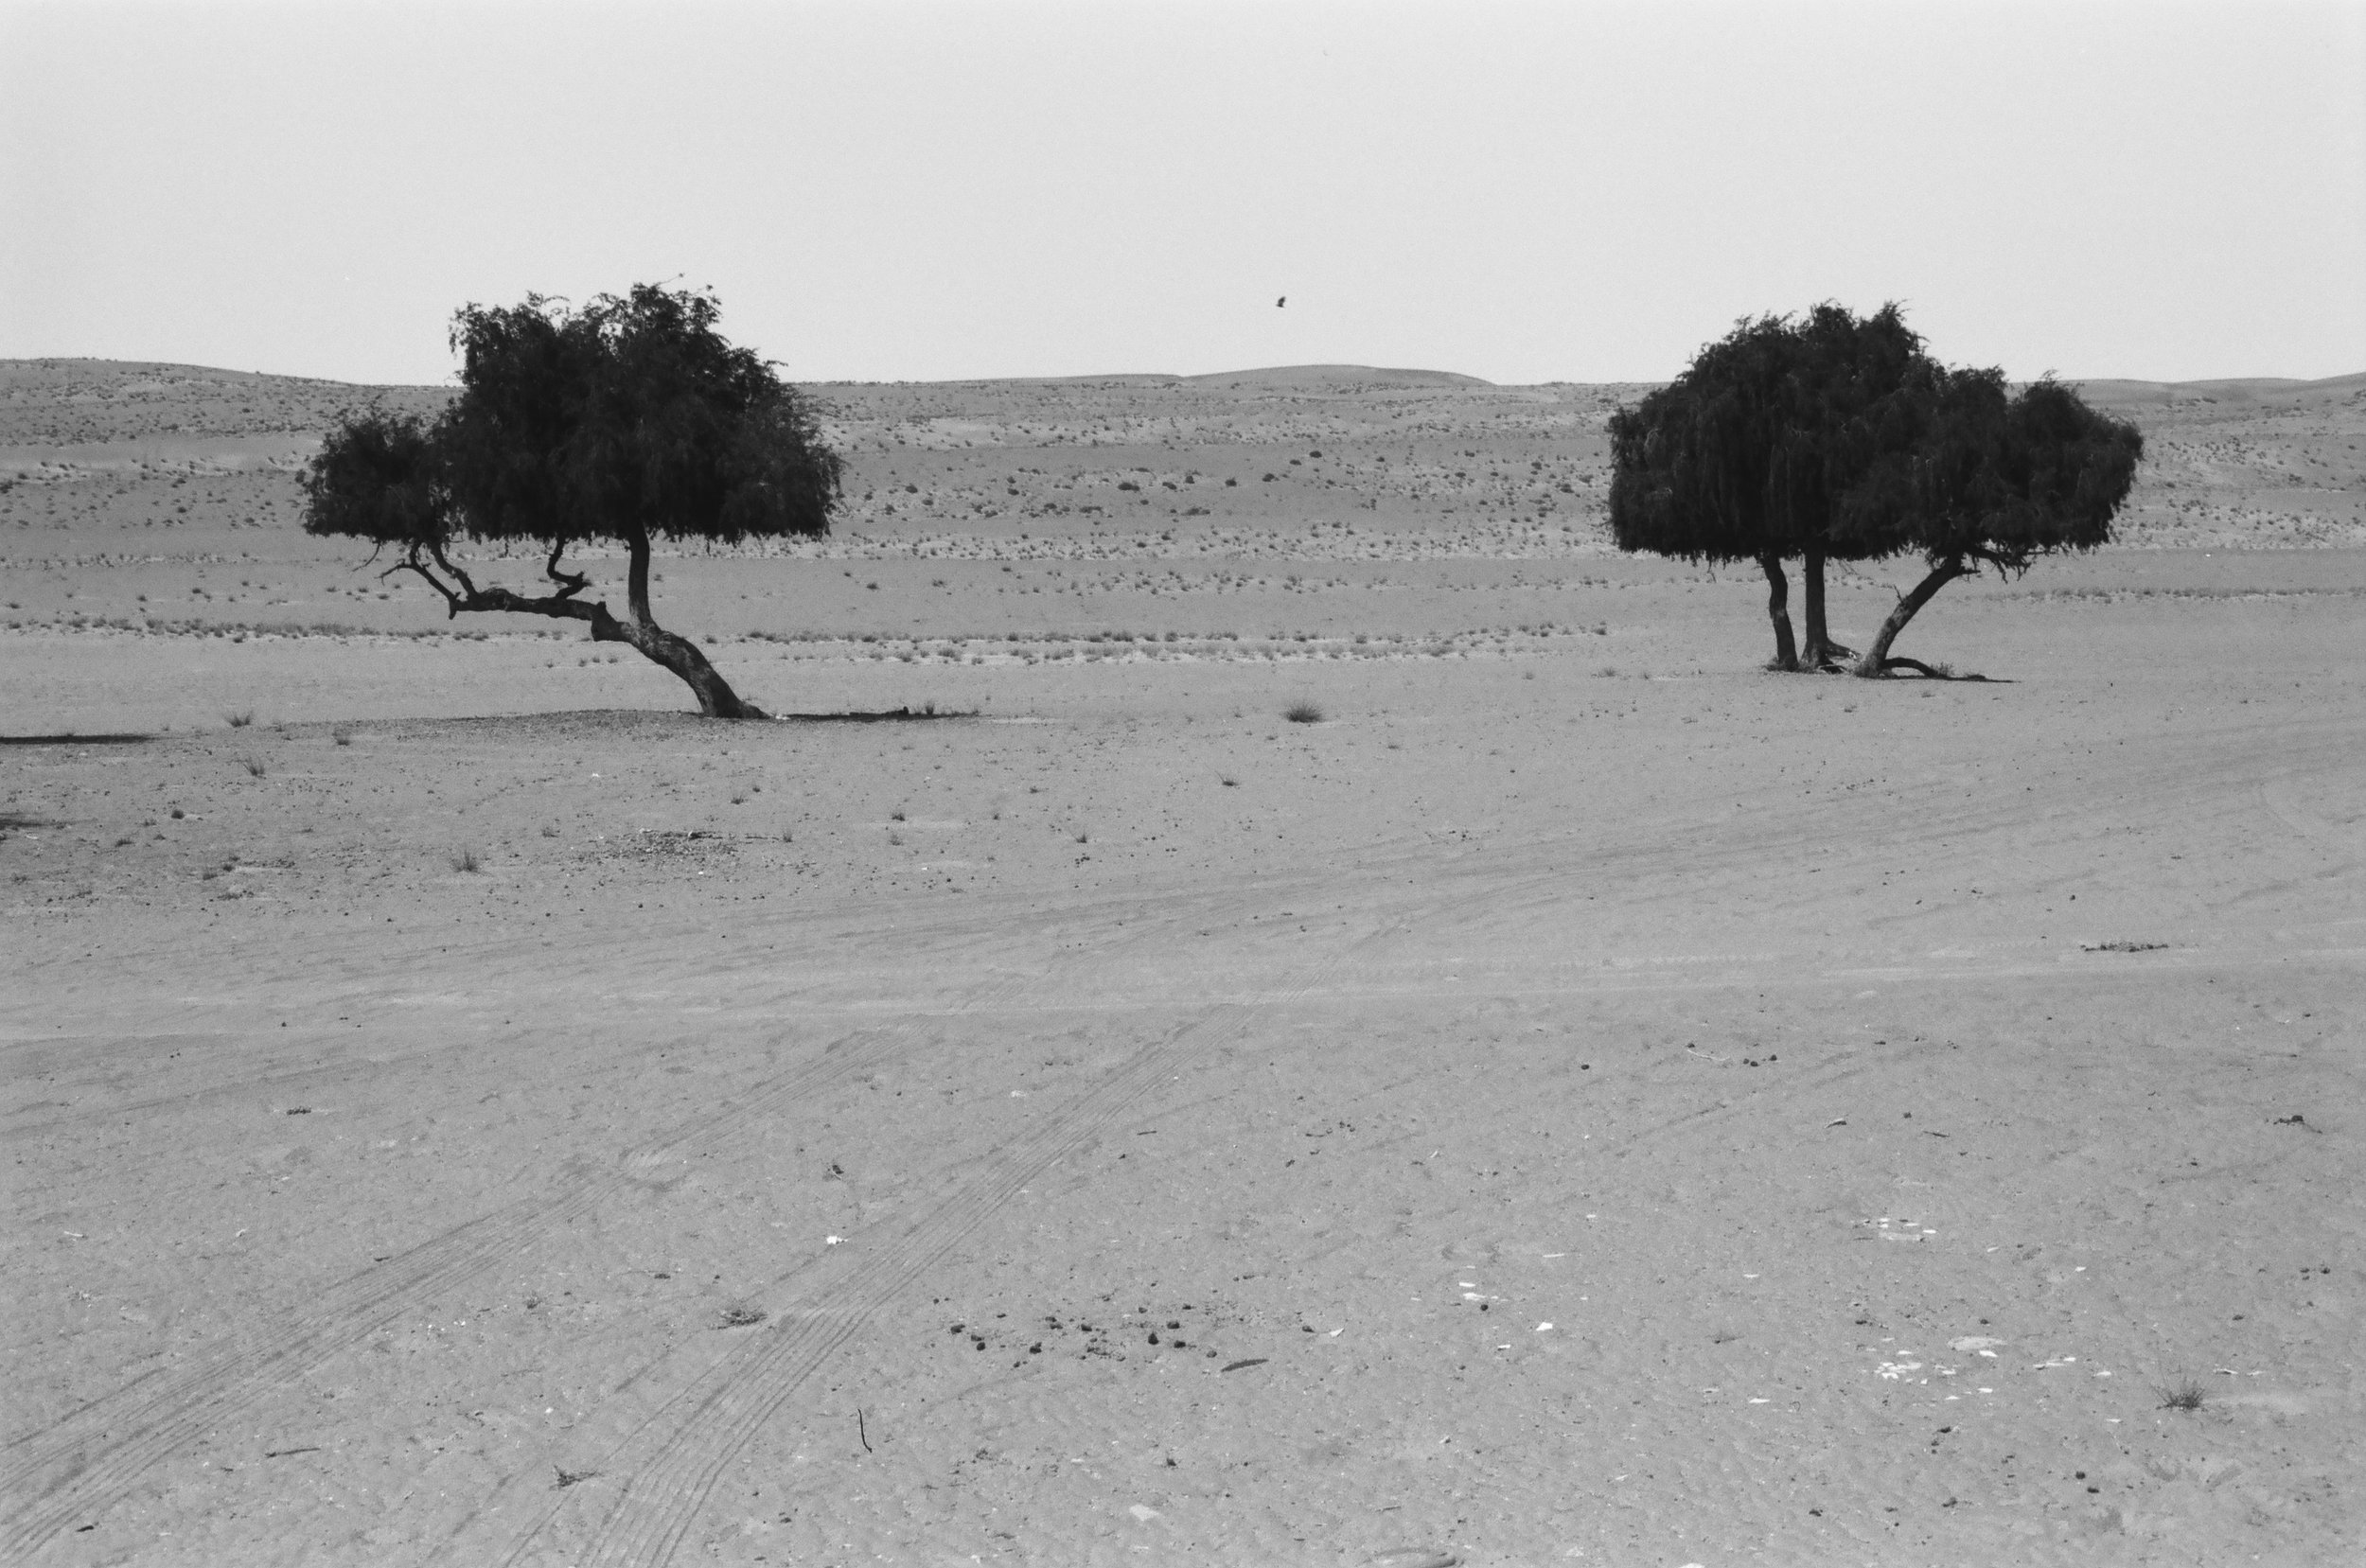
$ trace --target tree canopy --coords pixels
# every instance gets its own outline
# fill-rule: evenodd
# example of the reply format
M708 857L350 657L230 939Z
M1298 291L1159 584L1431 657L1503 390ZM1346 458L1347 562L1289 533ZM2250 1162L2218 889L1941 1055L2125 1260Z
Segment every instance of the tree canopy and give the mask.
M600 295L579 308L536 294L515 308L465 307L455 314L450 342L461 360L461 395L433 425L370 411L349 417L328 436L305 475L307 532L360 538L400 555L393 570L415 573L445 599L449 611L506 611L584 620L595 641L623 641L686 680L710 716L755 716L690 641L660 627L650 611L648 589L652 541L696 539L734 546L753 538L823 535L839 492L841 461L821 439L811 405L753 351L730 344L715 328L721 308L711 293L638 284L625 296ZM534 597L478 584L450 557L461 538L540 544L553 591ZM591 579L560 566L568 551L600 540L623 544L627 554L627 616L582 596Z

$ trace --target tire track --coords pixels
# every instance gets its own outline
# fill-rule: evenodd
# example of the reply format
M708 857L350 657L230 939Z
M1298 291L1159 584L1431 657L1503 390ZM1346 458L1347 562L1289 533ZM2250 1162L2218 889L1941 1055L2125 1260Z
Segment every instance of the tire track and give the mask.
M662 1568L675 1559L732 1458L874 1317L1019 1191L1062 1159L1092 1141L1175 1071L1248 1033L1265 1008L1297 1000L1316 990L1346 957L1346 952L1257 1003L1226 1002L1141 1050L1092 1089L998 1154L952 1198L902 1226L884 1247L811 1302L714 1363L622 1440L582 1466L616 1484L588 1483L552 1502L499 1560L508 1568ZM1675 1135L1688 1137L1739 1115L1764 1113L1767 1097L1762 1090L1740 1101L1726 1096L1634 1131L1611 1155L1620 1159ZM1774 1093L1778 1103L1800 1100L1863 1075L1876 1066L1856 1049L1845 1049ZM1345 945L1354 953L1397 932L1367 931ZM446 1545L448 1554L491 1508L464 1521Z
M1105 934L1118 915L1131 922L1118 947L1170 941L1180 931L1241 917L1253 908L1308 900L1322 908L1340 902L1400 936L1479 910L1499 920L1565 902L1573 886L1617 883L1622 907L1702 899L1727 886L1750 887L1820 848L1840 848L1859 858L1904 855L1926 867L1935 854L1977 855L1971 841L2000 834L2022 843L2036 831L2057 834L2122 819L2121 787L2141 794L2148 819L2210 803L2248 803L2265 775L2341 771L2351 766L2362 742L2355 723L2336 718L2301 728L2227 727L2181 747L2175 774L2163 779L2157 757L2125 763L2100 755L2091 766L2071 766L2040 784L2039 794L2000 788L1968 796L1951 784L1926 781L1904 793L1796 800L1763 792L1738 815L1708 819L1661 818L1580 826L1447 854L1426 840L1375 845L1350 866L1295 868L1275 875L1159 890L1154 915L1143 919L1147 894L1098 891L1068 900L987 894L957 919L911 921L906 907L833 912L834 936L910 943L953 942L984 950L1021 918L1032 932Z
M1311 870L1150 901L1155 890L1025 906L1032 916L1106 937L1106 918L1124 910L1130 928L1102 952L1154 949L1188 926L1321 890L1380 925L1348 945L1359 957L1443 923L1518 924L1536 907L1563 902L1580 875L1658 884L1650 900L1698 899L1717 881L1762 876L1767 863L1838 842L1864 854L1928 852L1933 836L1951 840L2108 819L2119 803L2066 779L2044 796L1931 802L1836 799L1810 802L1788 820L1769 810L1689 826L1671 841L1648 836L1673 824L1629 824L1607 844L1587 842L1586 828L1445 857L1430 845L1386 850L1342 872ZM204 1355L192 1366L146 1376L11 1447L0 1474L0 1559L13 1560L118 1499L140 1475L203 1430L274 1392L410 1309L522 1254L680 1150L723 1141L795 1096L816 1092L890 1054L892 1032L774 1080L724 1112L620 1155L615 1170L503 1207L330 1289L320 1309ZM611 1472L630 1477L591 1525L591 1561L662 1564L677 1550L725 1462L861 1324L1026 1184L1181 1066L1250 1028L1249 1007L1228 1003L1136 1057L1056 1117L1003 1152L958 1195L910 1224L830 1294L811 1317L751 1340L655 1416L620 1449ZM2260 790L2261 759L2234 751L2231 735L2198 748L2169 795L2186 804ZM956 921L895 923L897 942L965 946L975 954L1012 951L1017 901ZM2280 736L2269 753L2274 762L2309 771L2346 766L2354 727L2326 725L2299 744ZM589 1489L562 1500L509 1556L523 1562L546 1531L596 1506ZM998 1002L1039 982L1033 964L993 976L981 995ZM836 937L859 940L839 912Z
M2308 774L2289 768L2258 785L2259 801L2264 809L2301 841L2327 854L2321 874L2335 875L2355 866L2361 853L2366 853L2366 829L2357 824L2339 826L2301 800L2295 784Z
M1086 1146L1177 1071L1247 1033L1263 1009L1225 1002L1143 1048L1097 1084L997 1154L949 1199L912 1220L821 1298L715 1363L589 1468L620 1478L619 1485L562 1494L500 1560L508 1568L554 1562L591 1568L658 1568L673 1559L731 1459L851 1336L1053 1163ZM1321 973L1281 989L1267 1006L1302 996L1317 983Z
M274 1393L397 1317L498 1267L514 1266L554 1235L663 1166L716 1150L765 1125L781 1106L873 1069L909 1045L905 1030L891 1029L846 1035L823 1048L819 1058L777 1076L725 1108L622 1153L609 1171L580 1176L556 1190L519 1199L328 1288L318 1311L251 1328L234 1343L201 1354L194 1365L161 1376L151 1373L78 1411L49 1429L16 1440L0 1471L0 1561L26 1560L44 1543L118 1502L141 1475L228 1418Z

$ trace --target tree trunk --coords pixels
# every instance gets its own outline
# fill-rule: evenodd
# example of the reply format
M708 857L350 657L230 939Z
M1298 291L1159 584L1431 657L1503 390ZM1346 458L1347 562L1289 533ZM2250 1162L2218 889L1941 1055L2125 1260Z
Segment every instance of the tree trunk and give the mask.
M621 640L685 681L696 695L703 716L735 719L768 717L762 710L739 697L692 641L658 626L649 609L650 544L644 531L628 540L629 559L627 591L630 621L619 624L609 616L593 623L593 640Z
M1768 608L1776 640L1776 655L1771 668L1783 671L1795 671L1799 666L1792 625L1788 612L1789 584L1778 555L1768 553L1757 557L1769 582Z
M1934 563L1926 577L1906 594L1902 595L1852 673L1862 677L1879 677L1898 666L1929 670L1917 661L1891 658L1889 651L1897 636L1927 602L1948 583L1971 572L1959 555Z
M704 716L736 719L768 717L764 711L739 697L692 641L659 627L648 608L649 546L645 534L629 541L628 620L619 621L602 601L586 602L576 596L589 585L586 576L558 571L558 550L555 548L545 571L560 591L533 598L503 588L478 588L466 572L450 561L439 543L414 544L394 570L417 573L446 601L449 614L478 611L534 614L586 622L594 642L622 642L682 679L693 690Z
M1819 546L1810 546L1805 550L1803 567L1804 606L1806 624L1806 644L1801 653L1801 662L1809 669L1829 669L1853 652L1830 638L1826 617L1825 572L1826 555Z

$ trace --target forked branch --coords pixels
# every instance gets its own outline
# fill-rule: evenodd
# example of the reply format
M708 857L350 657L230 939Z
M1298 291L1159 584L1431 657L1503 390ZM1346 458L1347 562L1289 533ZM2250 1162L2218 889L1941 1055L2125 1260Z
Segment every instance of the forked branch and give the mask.
M445 601L450 619L462 612L494 611L533 614L587 622L594 641L631 641L602 601L579 602L574 596L590 586L586 575L559 571L557 550L546 563L546 573L560 586L558 592L540 596L523 595L503 587L479 588L463 569L450 559L439 541L415 541L407 547L404 558L380 575L406 571L416 574Z

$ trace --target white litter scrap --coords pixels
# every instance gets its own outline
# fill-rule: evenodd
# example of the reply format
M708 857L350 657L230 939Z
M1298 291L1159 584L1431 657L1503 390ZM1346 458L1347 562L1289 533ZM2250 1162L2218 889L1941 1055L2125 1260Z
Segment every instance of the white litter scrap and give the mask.
M1916 1242L1935 1238L1938 1233L1934 1228L1924 1226L1916 1220L1897 1220L1884 1216L1861 1220L1858 1224L1873 1229L1879 1239L1885 1242Z
M1957 1338L1950 1341L1950 1348L1960 1353L1974 1353L1994 1359L1996 1348L2007 1343L2002 1339L1989 1336L1969 1335Z

